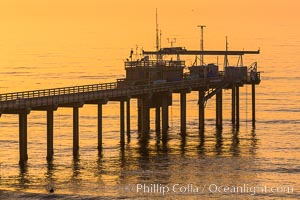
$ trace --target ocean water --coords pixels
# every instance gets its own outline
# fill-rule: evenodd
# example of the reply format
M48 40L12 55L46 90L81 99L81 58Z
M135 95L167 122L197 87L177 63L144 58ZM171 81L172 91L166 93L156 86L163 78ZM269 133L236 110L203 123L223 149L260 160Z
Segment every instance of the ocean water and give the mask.
M236 30L228 30L232 35L230 45L239 49L260 46L261 55L244 56L244 64L248 65L257 59L262 81L256 88L256 128L251 127L251 86L246 86L240 89L240 128L236 129L231 123L231 91L225 89L223 99L223 127L222 131L215 129L215 98L210 99L206 106L205 135L198 135L197 93L193 92L187 95L187 136L183 139L180 134L180 117L179 96L173 93L173 104L169 109L169 139L167 143L162 143L161 136L154 131L154 110L151 110L151 130L149 135L141 136L137 131L137 113L136 100L131 100L131 139L127 140L123 150L119 143L119 102L110 102L103 106L103 152L99 156L97 149L97 106L87 105L80 109L80 143L79 158L73 159L72 153L72 109L60 108L54 114L54 160L50 163L46 161L46 112L32 111L28 118L28 161L25 167L20 167L18 151L18 115L2 115L0 119L0 199L65 199L98 198L117 199L130 198L134 199L161 198L179 199L184 198L197 199L294 199L299 198L300 182L300 90L300 69L298 65L300 61L300 48L299 31L294 28L295 23L281 24L277 30L257 31L246 36L240 36ZM129 55L130 48L135 48L136 38L125 42L112 41L112 46L106 43L103 47L99 41L92 42L98 33L85 31L76 34L87 34L85 40L75 37L50 37L49 41L28 36L27 40L20 39L11 43L4 38L0 39L2 57L0 61L0 93L87 84L111 82L118 78L123 78L125 73L123 62ZM180 37L193 49L197 48L198 38L187 34ZM154 46L147 40L148 50ZM54 188L54 193L49 193L50 188ZM235 64L236 58L232 58L231 62ZM211 44L212 48L219 45Z

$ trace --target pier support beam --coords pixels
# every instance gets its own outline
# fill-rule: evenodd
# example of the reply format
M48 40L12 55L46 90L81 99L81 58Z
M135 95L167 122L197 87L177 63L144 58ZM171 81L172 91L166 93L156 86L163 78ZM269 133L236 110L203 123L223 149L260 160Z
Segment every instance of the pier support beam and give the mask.
M73 107L73 156L76 157L78 156L79 146L79 107L75 106L77 107Z
M181 123L181 134L186 134L186 92L181 92L180 95L180 113L181 119L180 117Z
M53 148L53 135L54 119L54 110L47 110L47 158L46 156L47 161L51 161L53 158L54 151Z
M130 100L129 98L126 102L126 121L127 125L126 123L127 133L127 139L130 140L130 133L131 129L130 124Z
M19 114L19 149L20 159L19 163L22 164L23 164L28 160L27 147L27 114L26 112L22 112L20 113Z
M256 121L255 116L255 85L256 84L252 83L252 126L255 127L255 119Z
M138 132L141 132L142 130L142 99L138 98L137 103L137 111L138 117L137 122L138 128Z
M236 111L235 110L236 106L235 103L236 99L236 95L235 86L232 86L232 104L231 102L232 106L232 111L231 115L232 119L232 124L235 124L235 119L236 115L235 117Z
M155 128L156 132L160 132L160 117L161 113L160 110L160 106L156 106L155 111L155 117L156 115L155 120Z
M98 103L98 152L99 154L102 150L102 103Z
M168 123L169 114L168 111L168 95L162 97L162 137L163 141L166 141L167 139Z
M150 130L150 102L148 97L144 97L146 98L142 99L142 133L148 133Z
M239 123L240 119L239 120L240 113L239 98L239 86L236 86L236 127L239 127Z
M168 120L169 116L168 109L168 100L165 96L162 100L162 129L163 133L167 132L168 128Z
M216 94L216 126L218 129L222 129L222 90L221 90L217 93Z
M199 128L200 132L204 132L205 122L205 107L204 102L205 92L203 91L199 91L198 104L199 108L198 112L199 122Z
M122 147L125 143L125 118L124 114L125 116L124 107L124 100L121 100L120 103L120 143Z

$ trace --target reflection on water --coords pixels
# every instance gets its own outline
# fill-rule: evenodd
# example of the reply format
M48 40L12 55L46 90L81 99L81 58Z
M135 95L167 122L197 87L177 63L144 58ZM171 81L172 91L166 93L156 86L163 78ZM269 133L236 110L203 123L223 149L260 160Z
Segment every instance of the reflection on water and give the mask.
M27 167L28 168L26 163L22 163L24 164L20 164L19 175L19 184L18 184L20 189L28 189L29 183L30 185L30 180L28 176L28 171Z
M250 151L252 155L255 155L257 146L257 140L255 130L255 128L252 128L251 131L251 146Z
M233 156L239 156L240 154L239 143L240 143L238 135L239 135L239 129L233 129L232 132L232 143L230 149L232 153Z
M215 133L216 137L215 152L217 156L220 155L222 155L223 137L222 139L222 129L216 129L216 135Z
M50 191L51 189L55 190L54 181L54 174L53 176L54 169L54 165L52 160L49 160L47 163L47 172L45 176L45 180L46 178L45 182L47 183L45 189L47 190L45 191Z
M181 134L181 141L180 146L181 154L183 157L185 153L186 141L186 134Z
M200 135L199 139L200 137L200 142L198 147L198 151L199 155L203 155L204 157L205 153L205 145L204 147L205 143L205 136L203 132L200 132L199 137Z
M113 150L119 153L114 156L107 156L107 152L101 152L91 160L87 160L80 155L72 159L71 165L58 163L56 159L47 162L44 177L38 177L38 179L44 179L44 189L37 187L33 192L49 193L52 188L55 193L87 194L83 191L88 191L88 195L103 196L114 196L114 192L127 196L134 196L137 194L133 191L124 191L127 185L140 183L151 184L157 183L162 184L187 183L200 184L209 182L215 176L228 173L230 169L239 169L243 168L244 172L238 170L238 179L250 181L248 173L251 175L251 168L253 160L246 160L242 157L254 156L257 149L257 142L255 129L243 134L243 139L240 138L240 130L235 128L222 130L218 129L214 130L215 134L192 132L183 135L181 134L175 135L171 130L169 133L169 140L165 142L160 141L161 134L153 132L145 134L137 133L136 143L128 143ZM37 180L28 171L31 167L26 164L20 166L18 189L32 191L31 185L35 185ZM231 182L237 177L237 174L234 173L223 180ZM188 143L198 137L198 142ZM218 157L223 159L212 159ZM135 133L131 137L135 138ZM221 164L223 169L219 168ZM69 171L67 167L71 167ZM216 172L217 168L220 172ZM193 147L190 145L197 145ZM12 183L7 182L8 185Z

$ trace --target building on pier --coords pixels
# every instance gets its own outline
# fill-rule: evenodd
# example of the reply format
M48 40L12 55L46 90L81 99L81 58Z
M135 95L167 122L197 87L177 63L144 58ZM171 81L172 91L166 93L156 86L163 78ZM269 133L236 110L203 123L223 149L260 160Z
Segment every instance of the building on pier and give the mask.
M181 60L178 56L176 60L170 59L172 60L167 60L163 59L163 56L159 56L159 58L150 61L150 56L145 56L141 59L139 59L132 61L132 55L130 56L131 60L129 62L129 58L126 62L125 60L126 79L125 77L126 82L135 85L150 84L154 84L166 82L179 81L183 79L183 70L185 67L185 61ZM164 49L170 49L169 47Z

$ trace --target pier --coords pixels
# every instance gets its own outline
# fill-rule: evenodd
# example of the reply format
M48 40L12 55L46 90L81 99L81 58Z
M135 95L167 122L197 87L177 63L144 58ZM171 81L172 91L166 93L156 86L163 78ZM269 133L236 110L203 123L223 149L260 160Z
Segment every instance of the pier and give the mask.
M98 151L102 152L102 108L109 101L118 101L120 104L120 143L123 147L125 143L125 132L128 139L130 138L130 116L131 99L137 99L138 120L137 127L138 131L142 134L147 134L150 130L150 109L155 109L155 130L162 134L162 140L166 142L169 125L169 106L172 105L172 94L176 93L180 94L180 116L181 134L186 134L186 124L187 112L186 103L187 95L194 90L198 92L199 133L204 133L205 127L205 103L214 96L216 97L216 127L222 130L223 113L222 115L223 103L223 90L231 90L232 94L231 98L232 122L233 126L239 127L240 116L239 89L247 84L252 86L252 125L255 126L255 88L260 82L260 72L257 71L257 64L255 63L247 67L243 66L226 66L224 71L219 71L217 65L200 65L190 66L190 74L184 74L185 63L179 59L179 55L235 55L242 56L245 54L259 54L259 51L190 51L180 48L165 48L158 51L148 52L144 51L145 59L134 61L125 61L126 79L118 79L117 82L39 90L0 94L0 117L6 114L13 114L19 116L19 151L20 163L24 163L28 159L27 146L27 117L33 111L41 111L45 112L47 124L47 152L45 157L50 162L53 158L54 147L53 138L54 112L61 107L67 107L72 109L73 115L73 155L76 157L78 155L80 144L79 118L80 110L85 104L93 104L97 105L98 117ZM166 54L171 55L176 55L178 59L166 61L161 59L149 60L147 55L153 54L161 57Z

